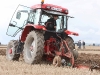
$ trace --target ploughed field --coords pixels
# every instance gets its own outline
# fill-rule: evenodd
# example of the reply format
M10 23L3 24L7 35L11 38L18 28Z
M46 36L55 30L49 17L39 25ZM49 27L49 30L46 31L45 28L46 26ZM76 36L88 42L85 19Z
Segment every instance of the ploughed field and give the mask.
M5 51L6 53L6 47L4 48L5 47L0 47L0 75L100 75L100 71L99 71L100 69L94 70L92 71L88 69L81 69L64 67L60 66L62 67L55 67L52 65L47 64L46 62L42 62L41 64L37 64L33 65L27 64L21 59L23 58L20 58L20 61L10 61L6 60ZM75 62L76 65L80 65L91 66L100 65L100 52L98 47L98 49L94 48L96 49L91 49L87 48L89 49L84 49L78 50L79 54L79 56L77 60Z

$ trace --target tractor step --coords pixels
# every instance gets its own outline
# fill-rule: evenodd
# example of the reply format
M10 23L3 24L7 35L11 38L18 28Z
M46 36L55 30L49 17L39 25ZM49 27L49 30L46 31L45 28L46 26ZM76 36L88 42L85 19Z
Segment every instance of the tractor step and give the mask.
M24 44L25 43L23 43L19 41L16 51L16 54L21 54L23 50L23 48L22 48Z

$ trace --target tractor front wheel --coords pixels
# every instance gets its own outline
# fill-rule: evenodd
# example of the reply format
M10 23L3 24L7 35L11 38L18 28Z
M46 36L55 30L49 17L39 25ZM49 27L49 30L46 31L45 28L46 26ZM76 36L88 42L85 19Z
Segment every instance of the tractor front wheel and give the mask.
M15 54L16 48L17 50L18 42L17 40L12 40L8 43L6 51L6 58L9 60L14 60L18 61L20 56L20 54Z
M35 64L39 63L42 58L44 49L44 43L43 39L44 41L43 32L41 31L31 31L26 38L24 46L24 51L23 49L24 55L24 61L29 64Z

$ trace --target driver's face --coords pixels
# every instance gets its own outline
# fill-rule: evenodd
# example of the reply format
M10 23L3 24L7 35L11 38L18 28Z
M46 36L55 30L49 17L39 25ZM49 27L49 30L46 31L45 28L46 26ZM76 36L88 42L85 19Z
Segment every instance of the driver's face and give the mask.
M55 16L54 19L57 20L58 18L58 16Z

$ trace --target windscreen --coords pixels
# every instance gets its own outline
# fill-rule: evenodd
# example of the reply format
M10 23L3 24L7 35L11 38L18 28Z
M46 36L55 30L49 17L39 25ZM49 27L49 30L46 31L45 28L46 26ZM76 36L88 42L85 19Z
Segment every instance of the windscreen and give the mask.
M45 21L46 23L48 19L52 18L54 14L58 15L58 19L56 21L57 26L56 31L58 31L60 29L66 28L67 22L67 16L66 18L67 15L59 12L51 11L44 10L43 14L42 12L41 23L39 24L44 25L45 25Z

